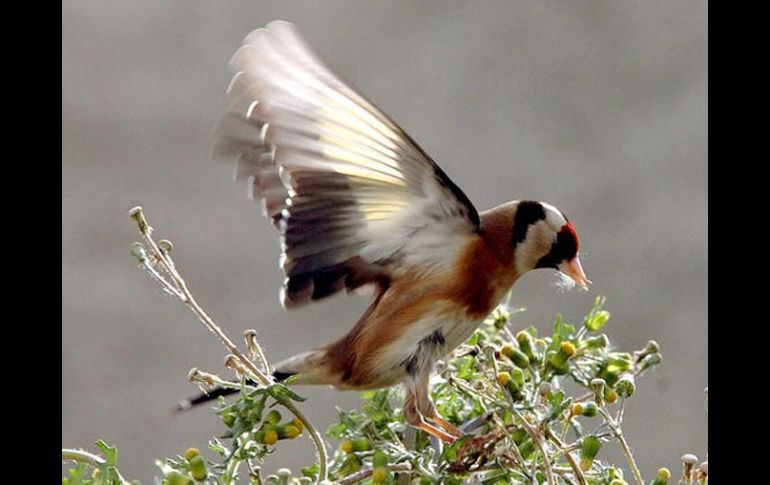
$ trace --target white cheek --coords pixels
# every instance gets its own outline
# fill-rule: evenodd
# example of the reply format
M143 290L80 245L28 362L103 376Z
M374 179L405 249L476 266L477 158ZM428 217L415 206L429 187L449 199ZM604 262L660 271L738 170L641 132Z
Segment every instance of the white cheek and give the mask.
M526 236L522 242L517 247L515 253L515 267L518 273L522 275L528 271L533 269L538 260L550 251L553 241L547 234L550 232L547 228L547 221L542 221L529 226Z

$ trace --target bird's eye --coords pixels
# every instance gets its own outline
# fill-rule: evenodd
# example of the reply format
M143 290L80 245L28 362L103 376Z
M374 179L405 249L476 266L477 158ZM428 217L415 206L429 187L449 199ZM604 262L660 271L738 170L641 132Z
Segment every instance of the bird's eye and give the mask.
M579 243L577 235L571 223L567 222L557 234L549 252L539 260L535 267L538 268L556 268L561 262L570 260L577 255Z

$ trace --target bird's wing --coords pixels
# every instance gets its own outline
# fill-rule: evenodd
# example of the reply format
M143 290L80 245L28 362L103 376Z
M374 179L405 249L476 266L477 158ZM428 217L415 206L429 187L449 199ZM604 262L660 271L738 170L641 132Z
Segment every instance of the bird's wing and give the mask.
M237 157L236 179L248 179L250 193L262 201L264 213L281 233L282 250L281 265L286 275L281 299L287 308L372 282L386 286L389 279L403 272L450 264L458 247L478 229L479 215L466 196L402 129L326 67L289 22L274 22L249 34L230 62L234 76L228 89L229 108L219 121L213 156Z

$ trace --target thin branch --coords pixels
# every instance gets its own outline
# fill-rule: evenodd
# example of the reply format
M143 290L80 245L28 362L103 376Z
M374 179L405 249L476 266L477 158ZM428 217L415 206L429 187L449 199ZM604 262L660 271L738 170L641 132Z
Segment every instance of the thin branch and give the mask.
M598 409L599 413L603 416L606 422L619 442L624 455L628 463L637 485L644 485L644 481L631 451L628 443L623 434L621 426L617 423L606 408L606 406L602 403Z
M152 276L174 295L178 297L219 340L230 353L235 356L252 375L250 377L266 387L274 383L272 377L261 371L256 364L245 356L198 303L188 288L184 279L176 269L168 250L161 248L152 236L153 229L147 222L141 207L134 207L129 214L136 223L140 233L148 247L150 252L150 257L154 258L164 271L172 278L171 283L162 277L158 271L151 271ZM327 478L327 467L328 455L321 435L299 409L287 398L276 398L279 402L297 417L304 425L317 451L319 466L319 483ZM146 259L141 262L150 269Z
M582 471L570 453L566 448L565 444L553 433L550 427L546 426L545 431L546 431L546 435L557 447L565 457L573 471L574 476L578 481L580 485L586 485L586 481Z
M550 485L555 485L556 483L551 463L549 458L544 448L540 434L536 429L532 427L522 414L515 407L511 399L511 405L510 409L515 416L521 421L525 430L530 436L542 456L546 475L547 483Z

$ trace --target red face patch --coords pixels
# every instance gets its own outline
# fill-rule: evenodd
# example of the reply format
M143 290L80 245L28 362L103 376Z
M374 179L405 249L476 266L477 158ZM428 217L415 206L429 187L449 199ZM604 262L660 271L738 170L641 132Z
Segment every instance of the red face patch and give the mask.
M578 236L574 227L571 222L567 221L561 228L560 232L563 233L569 234L574 241L576 251L579 246L579 241Z

